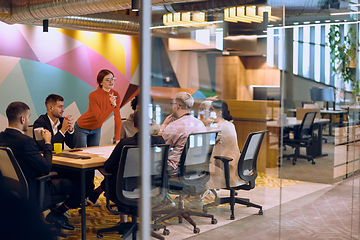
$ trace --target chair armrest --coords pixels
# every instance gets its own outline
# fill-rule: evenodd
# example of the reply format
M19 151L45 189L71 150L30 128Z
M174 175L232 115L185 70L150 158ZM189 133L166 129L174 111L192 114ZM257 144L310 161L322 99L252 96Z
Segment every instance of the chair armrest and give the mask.
M49 174L45 175L44 175L40 177L35 178L35 180L39 181L42 182L40 181L45 181L50 178L58 175L58 173L56 172L50 172Z
M215 159L221 160L224 164L224 175L225 179L226 187L230 189L230 178L229 163L230 161L234 161L232 160L234 159L222 156L214 156Z
M106 171L104 167L100 167L102 168L98 168L98 170L105 178L110 176L113 174L106 172Z
M39 177L35 178L35 180L39 181L39 206L40 210L44 210L45 198L45 182L52 177L56 176L59 174L56 172L51 172L47 175L46 175Z
M231 158L226 157L222 156L214 156L215 159L219 159L220 160L225 164L226 161L227 163L231 161L233 161L233 159Z

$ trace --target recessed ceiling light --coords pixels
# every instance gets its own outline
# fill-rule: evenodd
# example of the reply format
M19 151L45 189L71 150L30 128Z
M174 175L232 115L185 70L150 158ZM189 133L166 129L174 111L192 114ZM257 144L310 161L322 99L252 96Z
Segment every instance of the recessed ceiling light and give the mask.
M331 20L325 20L326 24L327 23L331 22Z
M302 22L305 24L310 24L310 21L304 21L306 22Z
M335 20L335 22L339 22L341 20Z
M316 20L315 23L320 23L322 21Z
M299 25L299 22L295 22L292 24L296 25Z

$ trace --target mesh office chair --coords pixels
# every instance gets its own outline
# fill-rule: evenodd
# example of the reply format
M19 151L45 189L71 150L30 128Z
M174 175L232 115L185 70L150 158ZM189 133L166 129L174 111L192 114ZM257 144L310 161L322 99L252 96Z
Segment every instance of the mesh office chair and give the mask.
M137 218L138 203L140 198L139 184L140 178L139 164L140 160L140 152L138 146L124 146L120 159L116 183L116 194L110 191L110 179L111 175L105 172L103 168L99 170L104 174L106 182L106 187L105 194L108 210L116 214L126 214L132 216L132 222L120 223L113 227L97 230L97 238L103 238L103 233L116 231L122 234L122 239L126 239L132 233L132 239L136 239L136 235L138 227ZM164 201L168 192L167 185L167 176L166 174L167 160L169 145L163 144L150 147L151 173L151 197L152 205L156 205ZM165 225L152 225L151 228L157 230L164 228L163 234L167 236L170 232ZM164 239L163 237L152 231L151 235L158 239ZM110 200L116 204L119 210L114 211L110 202Z
M307 159L307 160L312 162L312 164L315 164L313 157L305 155L300 154L300 149L301 147L305 147L305 148L312 145L313 137L313 125L316 114L316 112L309 112L304 115L301 125L299 126L301 127L295 128L294 133L294 139L286 138L283 139L283 143L284 145L288 145L295 148L295 153L293 154L285 154L284 153L283 158L287 158L289 161L292 156L293 160L292 162L294 166L295 165L298 158L302 158Z
M257 163L258 155L265 133L269 131L266 130L264 131L254 132L249 134L242 151L240 157L238 161L238 171L237 171L239 178L244 181L238 183L237 186L231 186L230 181L230 175L229 162L234 160L229 158L220 156L214 156L215 159L221 160L224 164L224 174L226 186L225 190L230 190L230 197L217 198L214 203L211 203L204 206L204 211L207 211L207 207L215 206L220 204L229 203L231 210L231 214L230 219L233 220L235 219L234 214L234 209L235 203L241 204L246 206L251 207L259 208L259 215L263 215L262 206L252 203L247 199L239 198L235 197L236 193L234 192L237 190L252 190L255 186L255 181L257 177Z
M154 222L158 223L177 216L180 224L183 218L187 221L194 227L193 232L198 234L200 231L195 222L191 219L191 215L195 216L211 218L211 223L216 225L217 221L213 215L195 211L192 211L184 207L184 196L194 196L202 194L205 190L205 186L210 178L209 166L211 153L215 142L218 131L209 132L193 133L189 135L185 145L180 159L177 176L169 179L169 184L170 192L179 196L178 209L159 212L166 215L155 220Z

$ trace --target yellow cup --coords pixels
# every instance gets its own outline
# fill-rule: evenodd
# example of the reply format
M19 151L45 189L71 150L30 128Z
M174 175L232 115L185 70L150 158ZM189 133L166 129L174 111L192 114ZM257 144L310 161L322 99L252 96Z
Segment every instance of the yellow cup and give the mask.
M54 143L54 150L56 154L63 152L62 151L62 144L60 143Z

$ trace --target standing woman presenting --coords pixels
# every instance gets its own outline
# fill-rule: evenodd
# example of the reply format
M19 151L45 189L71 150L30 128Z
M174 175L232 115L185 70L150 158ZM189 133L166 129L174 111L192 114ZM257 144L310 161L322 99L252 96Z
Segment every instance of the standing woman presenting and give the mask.
M115 136L116 142L120 141L121 118L120 115L120 98L119 93L113 90L115 80L114 74L110 70L104 69L98 73L97 78L98 89L97 89L89 94L89 108L84 114L80 116L74 126L76 142L76 148L96 146L100 145L101 127L102 125L112 112L114 113L115 129Z

